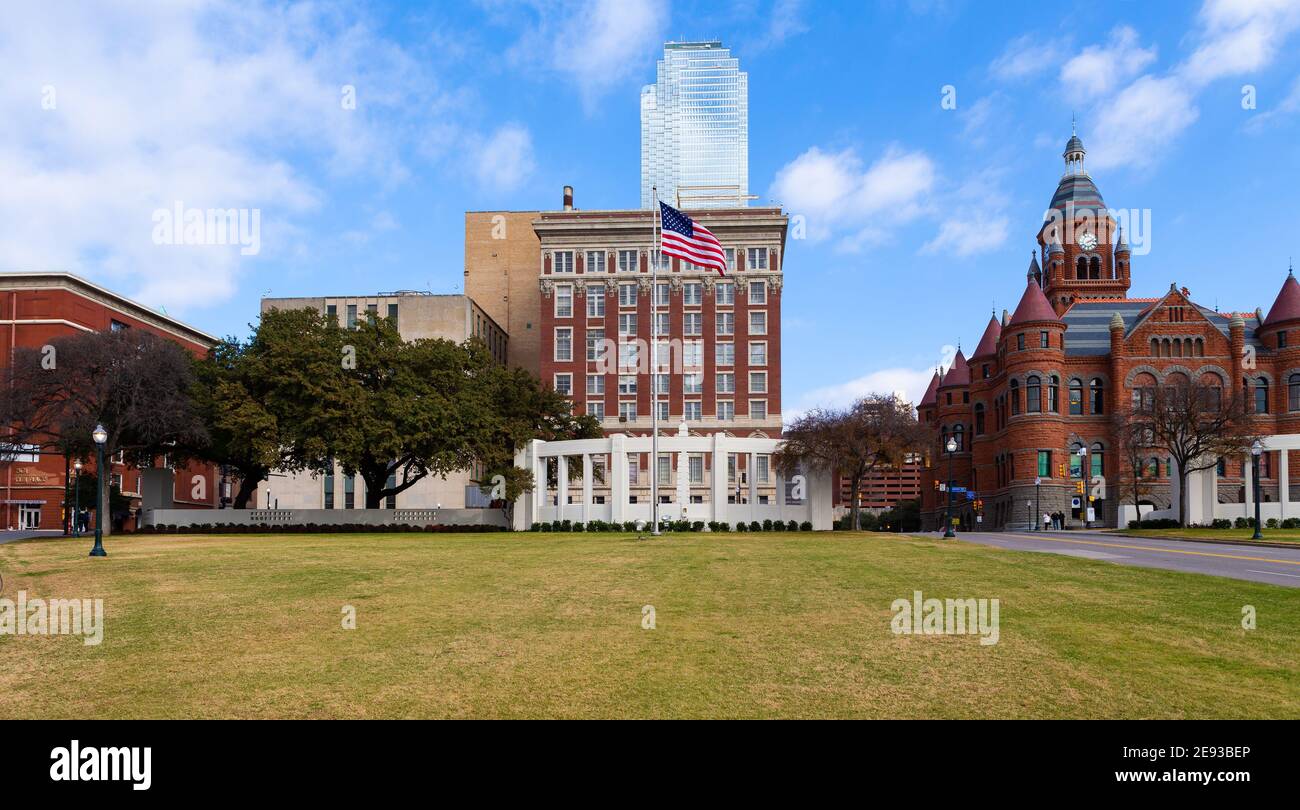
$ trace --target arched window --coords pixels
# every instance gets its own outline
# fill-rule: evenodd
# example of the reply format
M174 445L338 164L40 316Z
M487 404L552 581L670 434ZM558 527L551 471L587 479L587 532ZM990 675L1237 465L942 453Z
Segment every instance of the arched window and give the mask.
M1026 391L1026 411L1029 413L1037 413L1041 412L1041 378L1036 375L1032 375L1027 378Z
M1077 270L1076 274L1078 279L1081 280L1087 279L1088 275L1087 266L1087 260L1083 257L1079 257L1076 264Z
M1082 415L1083 411L1082 396L1082 382L1077 379L1072 379L1069 383L1069 413L1072 415Z
M1059 413L1059 377L1052 375L1049 377L1048 396L1048 411L1052 413Z
M1076 442L1070 446L1069 470L1071 478L1077 479L1082 477L1082 460L1079 454L1079 450L1084 446L1080 443Z
M1300 374L1292 374L1288 379L1288 411L1296 411L1300 410Z
M1160 478L1160 462L1158 458L1152 458L1148 460L1146 472L1148 477L1155 478ZM1222 459L1220 459L1220 464L1222 464Z
M1091 477L1104 476L1104 458L1105 454L1104 445L1098 442L1093 444L1090 454L1091 460Z
M1159 340L1153 337L1150 342L1151 346L1151 355L1157 357L1159 356L1160 352L1160 347Z
M948 429L946 425L941 427L941 432L940 453L947 453L948 435Z
M1090 383L1090 405L1092 414L1100 414L1104 413L1104 382L1099 378L1094 378Z
M1009 394L1011 402L1011 407L1010 411L1011 415L1018 415L1020 412L1020 402L1019 381L1012 379L1009 385Z
M956 443L956 448L955 452L960 452L964 451L964 425L958 424L953 427L953 438Z
M1255 381L1254 388L1254 393L1255 413L1260 414L1265 414L1269 412L1268 407L1268 396L1269 386L1266 378L1260 377Z
M985 407L983 403L978 403L974 406L975 430L975 435L979 436L985 434Z
M1090 259L1089 265L1090 271L1088 276L1092 279L1100 279L1100 260L1097 256Z
M1222 457L1218 457L1216 465L1216 475L1221 478L1226 476L1226 460Z

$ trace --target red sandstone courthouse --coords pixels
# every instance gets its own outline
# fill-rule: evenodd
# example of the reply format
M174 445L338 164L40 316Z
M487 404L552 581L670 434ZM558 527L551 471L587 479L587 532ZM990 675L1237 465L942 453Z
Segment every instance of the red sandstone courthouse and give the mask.
M1119 459L1114 450L1111 415L1152 386L1204 380L1218 386L1243 385L1272 448L1261 457L1262 503L1273 502L1273 514L1300 516L1300 482L1290 482L1300 455L1279 434L1300 434L1300 284L1289 273L1269 312L1223 313L1191 301L1189 291L1172 285L1158 297L1130 298L1132 251L1084 166L1085 149L1079 137L1072 136L1064 153L1066 170L1052 198L1029 269L1025 289L1013 313L992 317L971 356L959 352L949 370L935 375L918 408L921 420L936 426L936 443L922 477L922 515L927 528L941 527L946 498L935 486L948 475L949 460L943 448L954 439L951 484L966 491L955 497L954 517L966 526L993 529L1027 527L1047 513L1064 513L1073 526L1086 517L1087 495L1076 505L1078 482L1103 476L1106 494L1093 503L1097 522L1112 526L1133 515L1120 510ZM1247 514L1249 464L1242 458L1227 458L1190 492L1191 519ZM1149 494L1143 495L1143 512L1174 508L1167 454L1153 451L1146 470Z

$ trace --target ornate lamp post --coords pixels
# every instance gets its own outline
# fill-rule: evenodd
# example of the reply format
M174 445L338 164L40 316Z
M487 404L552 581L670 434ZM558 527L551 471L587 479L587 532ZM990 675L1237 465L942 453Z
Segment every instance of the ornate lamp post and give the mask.
M74 537L81 537L79 498L79 484L80 474L83 467L82 461L78 460L74 462L74 507L72 524Z
M957 444L954 438L949 438L945 448L948 455L948 473L946 485L947 493L947 498L945 512L945 531L943 536L946 538L954 538L955 534L952 527L952 521L951 517L952 507L952 459L953 455L957 449Z
M1254 533L1252 539L1258 540L1262 538L1261 530L1260 483L1260 459L1264 448L1260 440L1255 440L1251 447L1254 509Z
M103 487L105 472L105 465L104 450L108 435L102 424L97 424L92 433L92 437L96 445L97 457L96 511L95 543L89 556L96 557L107 556L102 544L104 514L104 507Z

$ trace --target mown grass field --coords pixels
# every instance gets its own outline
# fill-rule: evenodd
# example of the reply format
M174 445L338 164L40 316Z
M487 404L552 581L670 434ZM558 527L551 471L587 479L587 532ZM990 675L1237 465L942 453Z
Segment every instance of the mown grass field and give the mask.
M1227 540L1241 542L1253 542L1253 529L1226 529L1222 530L1187 528L1157 529L1125 530L1119 533L1137 537L1149 537L1179 539ZM1289 530L1262 528L1263 542L1294 544L1300 546L1300 530Z
M0 636L0 717L406 718L419 717L1300 717L1300 589L896 535L822 534L681 535L641 541L623 534L375 535L108 538L108 559L87 559L88 541L48 540L0 545L3 596L104 598L107 616L105 640L93 648L72 637ZM918 589L928 597L1000 599L1000 642L983 647L976 636L905 636L890 632L891 602ZM1258 629L1241 628L1242 605L1256 607ZM345 604L356 607L356 630L340 626ZM644 605L655 606L656 629L641 628Z

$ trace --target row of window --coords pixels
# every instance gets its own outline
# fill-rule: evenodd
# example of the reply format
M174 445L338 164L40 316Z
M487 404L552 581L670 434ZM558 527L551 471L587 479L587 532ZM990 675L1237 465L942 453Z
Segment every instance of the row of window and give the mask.
M556 327L554 336L553 361L568 362L573 360L573 329L569 327ZM605 360L604 353L610 345L605 342L604 330L587 330L586 343L586 359L592 363ZM703 340L687 340L680 343L681 361L683 366L689 368L703 366L704 344ZM618 361L620 368L635 368L640 366L641 342L627 341L618 343ZM715 364L719 366L730 366L735 364L735 343L731 341L715 342ZM767 341L748 341L748 361L750 366L767 366ZM662 340L659 345L657 366L671 365L672 341ZM636 333L619 333L623 338Z
M323 480L323 509L332 510L336 508L335 485L336 476L333 463L326 470ZM342 475L343 482L343 509L352 509L357 508L357 475ZM396 495L391 494L385 497L383 509L396 509ZM396 486L396 472L389 475L385 488L391 488Z
M752 335L766 335L768 330L767 310L750 310L748 314L748 333ZM736 327L734 312L722 311L714 314L715 335L733 335ZM557 289L555 299L555 316L559 319L572 318L573 306L571 292ZM684 335L702 335L704 321L702 312L682 312ZM638 314L634 312L618 314L618 334L623 335L636 335L638 331ZM670 334L671 312L657 313L657 334L666 335ZM603 302L595 306L589 297L587 311L589 317L604 317Z
M704 373L700 372L682 374L684 394L703 394ZM589 396L605 394L606 389L606 374L588 374L586 378L586 392ZM735 393L735 372L722 372L715 375L715 392L720 393ZM767 371L750 371L748 392L753 393L767 393ZM637 393L639 375L618 375L618 394L623 395L633 395ZM554 390L568 396L573 394L573 373L556 373L554 377ZM656 393L669 394L670 374L659 373L652 376Z
M732 421L736 419L735 404L733 400L717 399L715 403L714 418L720 421ZM701 400L686 400L683 404L683 408L680 418L688 422L704 420ZM768 401L764 399L752 399L747 401L749 406L748 418L759 420L768 419ZM618 404L618 418L633 421L638 418L637 402L633 400L624 401L620 400ZM586 402L586 413L598 419L605 419L607 414L606 403L602 400ZM665 400L657 403L659 422L670 422L669 402Z
M359 312L357 304L347 304L346 309L346 329L357 329ZM398 303L388 303L385 316L395 324L398 317ZM334 323L338 322L338 306L330 303L326 308L327 318ZM373 303L365 306L367 315L378 319L378 304Z
M586 315L590 318L605 317L607 292L603 284L585 285ZM556 284L555 289L554 313L557 318L573 317L575 288L574 284ZM633 282L618 284L617 295L619 309L634 308L638 305L639 284ZM698 282L687 282L682 284L683 305L687 307L698 307L703 305L704 284ZM719 282L714 285L715 305L723 307L735 305L735 282ZM753 281L748 284L748 304L752 306L766 306L768 287L766 281ZM655 305L663 307L671 306L671 284L658 282L655 286Z
M575 273L575 250L558 250L552 252L552 271L557 274ZM617 269L622 272L639 272L639 249L619 249L616 253ZM759 247L745 248L746 266L749 270L768 270L768 248ZM587 250L585 254L585 273L602 273L606 271L608 250ZM724 248L728 270L736 271L737 248ZM670 270L670 257L650 250L652 261L658 258L660 270ZM697 266L683 259L683 268L692 269Z
M1049 375L1045 381L1040 375L1030 375L1026 380L1022 402L1020 381L1014 378L1009 382L1007 393L995 398L993 402L995 430L1002 430L1006 425L1007 417L1018 415L1023 411L1030 413L1060 413L1060 378L1056 375ZM1088 413L1094 415L1105 414L1105 382L1100 378L1094 378L1088 383L1087 390ZM1068 385L1068 414L1073 415L1084 415L1085 394L1083 381L1073 378ZM977 403L974 408L975 430L976 435L983 435L986 431L986 410L983 403ZM1047 395L1044 400L1044 387Z

